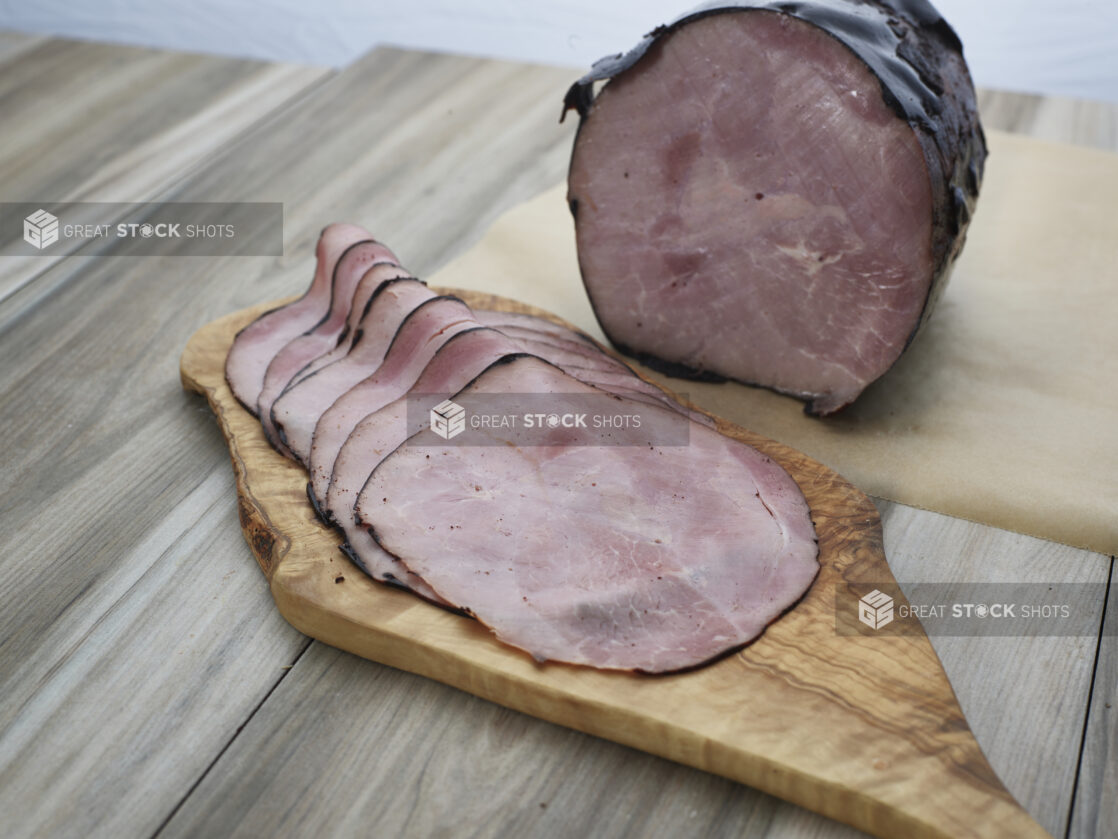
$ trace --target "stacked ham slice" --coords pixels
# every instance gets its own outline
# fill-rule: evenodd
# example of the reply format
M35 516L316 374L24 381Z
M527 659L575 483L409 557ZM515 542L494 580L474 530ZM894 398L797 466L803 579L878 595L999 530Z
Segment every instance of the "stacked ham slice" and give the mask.
M579 333L531 315L472 310L456 297L440 296L412 277L389 249L352 225L331 225L319 239L315 278L303 298L263 315L239 333L227 357L226 377L236 397L259 418L270 443L309 471L308 493L321 516L344 535L343 549L368 575L477 618L504 642L543 660L661 674L699 665L749 642L802 596L818 572L817 547L806 501L791 477L763 454L716 431L709 419L680 405ZM506 398L523 394L604 399L618 411L642 417L640 445L586 444L559 428L529 446L505 427L479 429L466 443L445 441L427 427L428 410L447 398ZM687 445L657 445L658 432L685 425Z

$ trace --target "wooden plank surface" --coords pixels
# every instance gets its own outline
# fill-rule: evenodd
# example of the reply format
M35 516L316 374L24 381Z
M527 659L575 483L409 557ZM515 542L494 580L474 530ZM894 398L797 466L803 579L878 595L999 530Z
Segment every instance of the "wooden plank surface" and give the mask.
M951 680L966 716L992 764L1009 790L1052 835L1062 835L1066 827L1079 758L1079 750L1098 637L935 637L931 640ZM880 500L889 563L902 584L943 583L959 602L966 602L967 583L1092 584L1076 607L1101 616L1111 561L1109 557Z
M501 709L445 687L308 642L280 621L237 526L227 454L204 406L177 389L176 358L194 328L233 309L300 290L310 278L313 242L324 222L340 217L369 225L424 276L469 244L498 213L563 177L572 125L557 126L559 98L577 72L380 49L250 129L240 142L212 148L203 166L159 195L165 200L277 200L285 202L285 257L224 259L70 259L51 265L33 285L45 290L0 301L0 421L12 436L3 463L0 521L0 812L15 813L11 835L150 835L165 821L165 834L302 835L313 830L353 836L381 826L401 834L646 835L849 836L852 831L747 788ZM1087 707L1094 647L1071 639L1036 647L1005 640L933 639L980 741L1012 792L1055 835L1063 835ZM1010 568L1023 556L1054 577L1108 566L1099 557L911 509L883 505L887 550L902 581L908 568L936 566L945 580L989 579L987 569ZM986 124L1010 129L1036 119L1007 95L984 95ZM1092 789L1093 765L1113 774L1114 749L1100 755L1088 749L1078 789ZM1106 136L1089 112L1076 126L1078 136ZM1113 791L1100 794L1099 812L1114 807ZM67 125L80 126L83 111L75 104Z
M1113 151L1118 149L1118 107L1112 104L1063 97L1043 96L980 89L978 101L984 126L1022 134L1036 139L1087 146Z
M313 261L311 246L325 217L362 217L430 266L444 250L480 234L489 216L544 186L529 163L549 151L511 136L490 138L490 119L511 123L519 111L554 126L556 110L529 98L554 83L558 72L400 53L380 53L336 87L331 99L310 98L265 120L249 140L229 147L202 174L164 196L172 200L285 200L289 258L69 258L54 265L33 285L52 289L46 297L13 296L0 303L0 422L9 434L0 497L0 812L18 814L7 825L15 835L145 835L167 818L307 644L277 613L239 534L228 457L208 411L178 386L178 356L195 327L242 304L302 289ZM496 171L497 160L528 173L524 178L467 179L474 158ZM491 107L491 89L511 86L523 75L529 91ZM407 122L417 97L428 104L421 124ZM566 142L556 139L549 154L558 165Z
M47 39L43 36L5 30L0 30L0 66L12 59L35 48Z
M1118 836L1118 594L1112 569L1104 626L1097 653L1089 714L1084 734L1084 747L1069 834L1070 839L1097 839Z
M67 40L49 39L6 33L0 43L0 111L3 115L3 142L0 146L0 202L143 202L164 191L271 111L308 91L331 74L329 69ZM19 257L0 253L0 299L8 296L63 257L61 244L48 256ZM117 216L89 215L73 210L66 219L70 223L111 223Z

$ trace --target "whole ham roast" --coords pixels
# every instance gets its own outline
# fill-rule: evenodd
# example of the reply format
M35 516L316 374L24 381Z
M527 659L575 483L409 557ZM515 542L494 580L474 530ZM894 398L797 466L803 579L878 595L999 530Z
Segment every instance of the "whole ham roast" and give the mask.
M582 276L601 327L619 349L668 374L757 384L804 400L808 413L829 414L845 406L890 368L926 321L963 244L981 181L987 151L959 38L927 0L815 0L747 2L706 5L652 32L629 53L602 59L568 93L564 104L581 116L567 180Z

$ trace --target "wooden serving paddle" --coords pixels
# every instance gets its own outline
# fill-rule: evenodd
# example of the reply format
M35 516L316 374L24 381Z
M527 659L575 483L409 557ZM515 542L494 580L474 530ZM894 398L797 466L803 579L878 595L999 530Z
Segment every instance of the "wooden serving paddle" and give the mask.
M257 420L235 400L224 379L224 360L237 331L275 303L230 314L196 331L181 356L183 387L206 396L228 443L235 473L241 526L283 616L301 632L368 659L433 678L507 707L739 781L880 837L959 839L963 837L1039 837L1048 835L1009 794L991 768L969 728L935 652L924 633L868 635L846 627L836 615L837 598L855 598L876 586L895 584L884 555L880 519L870 499L830 469L792 449L717 418L719 430L769 454L793 476L808 499L819 540L821 571L805 598L743 650L694 671L664 676L617 673L555 663L539 664L524 653L501 644L482 625L370 580L339 552L340 536L317 519L306 497L306 471L269 447ZM465 291L439 290L459 296L474 308L524 312L564 323L539 309L505 298Z

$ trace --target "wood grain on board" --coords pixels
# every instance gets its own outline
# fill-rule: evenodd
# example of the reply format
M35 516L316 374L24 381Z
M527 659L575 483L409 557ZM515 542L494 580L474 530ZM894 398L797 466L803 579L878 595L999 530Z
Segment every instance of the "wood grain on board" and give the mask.
M444 685L309 642L279 619L238 529L227 450L202 401L177 388L177 359L194 328L237 308L302 290L311 277L314 238L328 220L349 219L376 229L424 277L466 247L498 214L564 176L572 125L557 125L558 99L579 71L381 49L276 108L229 142L212 146L182 178L153 193L152 200L273 200L285 203L285 257L108 259L82 256L46 263L36 282L0 305L0 419L8 433L0 500L0 806L13 836L149 835L162 823L168 835L200 835L198 824L232 835L367 835L371 824L416 837L470 829L478 835L522 835L846 837L857 831L737 783L501 708ZM1063 638L1041 657L1012 645L973 657L932 638L986 754L1016 797L1056 836L1076 764L1093 660ZM886 548L901 572L934 564L948 580L983 580L987 567L1007 568L1024 553L1050 566L1054 578L1092 555L895 505L884 505ZM994 93L983 98L986 126L1035 131L1015 95ZM80 88L66 88L55 99L60 129L79 134L90 114ZM1073 141L1083 142L1116 112L1098 105L1075 119ZM182 119L199 118L202 135L225 128L202 118L205 91L181 92ZM136 160L137 184L158 158ZM174 79L163 75L156 87L173 91ZM124 189L118 200L149 200Z

